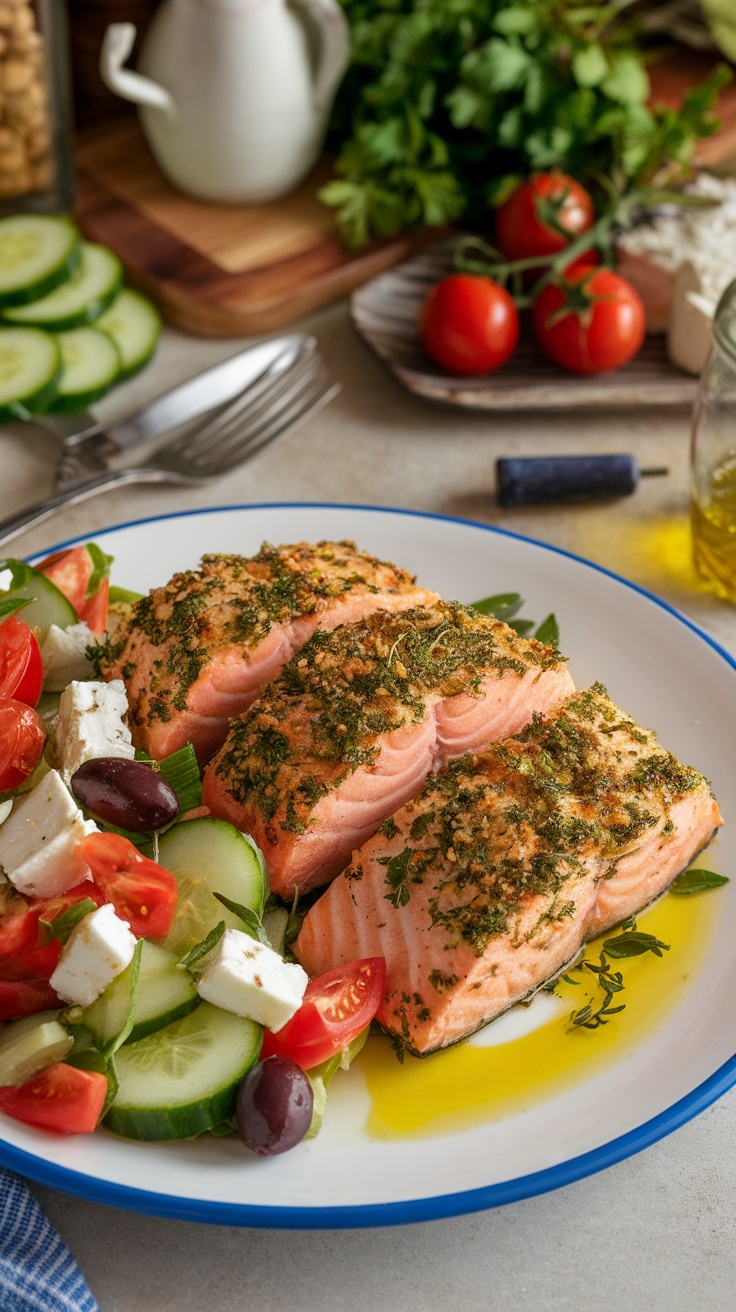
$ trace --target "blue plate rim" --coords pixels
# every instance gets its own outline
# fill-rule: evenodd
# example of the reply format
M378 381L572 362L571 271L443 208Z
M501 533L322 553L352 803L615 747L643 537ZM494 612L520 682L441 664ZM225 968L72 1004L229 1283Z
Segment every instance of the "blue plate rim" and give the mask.
M736 1084L736 1054L697 1087L651 1119L603 1145L550 1168L491 1185L424 1198L385 1203L316 1207L260 1206L249 1204L223 1203L158 1194L100 1180L41 1159L0 1139L0 1163L35 1181L88 1200L131 1211L175 1219L234 1226L282 1229L351 1229L415 1223L471 1213L543 1194L601 1171L654 1144L702 1112ZM686 615L648 589L576 553L506 529L465 518L402 508L351 503L314 501L310 502L260 502L209 506L128 520L94 532L94 538L147 524L200 515L276 509L329 509L391 514L458 524L527 543L593 569L645 598L683 624L720 655L731 669L736 670L736 658ZM90 535L77 535L47 549L49 553L87 539ZM36 552L31 560L47 553Z

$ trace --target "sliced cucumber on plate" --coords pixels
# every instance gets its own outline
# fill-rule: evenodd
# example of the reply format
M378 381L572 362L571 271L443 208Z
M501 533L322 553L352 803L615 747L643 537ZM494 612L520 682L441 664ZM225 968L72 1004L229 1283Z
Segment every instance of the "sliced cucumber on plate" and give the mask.
M21 613L25 622L39 631L41 642L53 624L63 629L78 623L78 617L72 605L56 586L41 572L21 561L8 558L4 565L13 573L9 591L2 596L28 599L31 603L22 609Z
M84 326L56 335L61 354L62 370L57 393L51 407L54 412L78 413L102 397L118 378L120 373L120 360L115 344L108 335L91 326Z
M147 364L156 350L162 327L162 320L155 306L139 293L128 288L123 288L109 307L97 321L95 326L110 337L117 348L121 365L120 380L130 378Z
M263 1030L256 1024L204 1002L184 1018L135 1043L129 1043L118 1050L115 1059L119 1087L113 1104L104 1120L105 1128L129 1138L159 1141L194 1137L223 1122L234 1113L238 1089L248 1071L259 1057Z
M67 280L45 296L28 304L3 310L3 316L8 322L39 327L54 332L64 332L96 320L114 300L122 284L123 272L120 260L106 247L86 242L82 244L81 258L78 266Z
M192 976L185 970L178 967L178 957L144 938L142 944L137 987L136 1007L133 1026L126 1042L134 1043L184 1017L201 1004ZM85 1011L84 1020L104 1048L116 1039L126 1022L129 1013L132 967L128 966Z
M0 328L0 422L26 417L28 413L40 412L46 409L56 396L62 370L61 356L58 344L50 335L35 328Z
M19 306L45 297L61 284L66 282L79 263L81 252L80 234L71 219L64 217L24 214L0 218L0 307Z
M164 942L165 947L181 957L223 919L228 928L243 928L242 921L215 898L215 892L248 907L261 918L268 890L263 867L256 850L231 823L210 817L202 817L178 823L162 835L159 846L159 863L175 875L179 890L177 906L170 931Z
M0 1034L0 1086L21 1085L49 1066L64 1060L72 1048L74 1040L58 1019L60 1011L48 1011L10 1022Z

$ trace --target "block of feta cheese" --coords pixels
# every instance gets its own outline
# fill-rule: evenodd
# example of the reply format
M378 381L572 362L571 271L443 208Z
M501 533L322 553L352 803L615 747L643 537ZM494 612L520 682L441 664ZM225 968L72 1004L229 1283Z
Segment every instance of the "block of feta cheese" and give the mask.
M676 277L668 336L668 354L673 363L687 372L698 375L702 372L711 349L713 338L712 327L719 294L715 287L713 278L707 279L690 261L685 261L679 269Z
M62 692L56 734L56 744L58 760L63 778L68 782L77 769L87 760L98 757L120 757L133 759L135 754L130 731L124 721L128 706L123 680L114 680L109 682L74 681Z
M54 624L50 626L41 646L41 653L44 676L44 691L61 692L74 680L88 679L92 672L92 667L85 654L88 646L95 645L96 640L86 623L81 622L63 629Z
M85 1007L90 1005L127 966L132 959L137 941L126 922L119 918L111 904L104 904L86 916L76 925L62 950L58 964L50 979L51 986L62 1000Z
M78 843L88 834L96 831L94 822L85 820L57 771L50 771L32 791L17 798L10 814L0 828L0 868L19 892L32 897L56 897L76 884L90 877L89 867L77 854Z
M208 955L205 969L197 984L199 995L214 1005L243 1017L253 1020L275 1032L282 1028L300 1007L308 981L308 976L301 966L284 962L277 952L237 929L228 929Z

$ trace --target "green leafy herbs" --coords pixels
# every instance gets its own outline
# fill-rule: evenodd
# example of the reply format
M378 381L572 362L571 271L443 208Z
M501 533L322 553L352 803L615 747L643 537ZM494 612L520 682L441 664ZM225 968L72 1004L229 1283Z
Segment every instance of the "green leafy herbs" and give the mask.
M9 616L17 611L30 604L30 598L26 598L28 599L7 597L0 601L0 623Z
M220 893L214 893L215 898L224 906L241 920L245 930L249 935L267 947L271 947L271 943L264 929L261 919L253 909L232 900Z
M633 917L622 925L622 932L612 938L605 940L598 961L584 957L572 967L572 971L591 974L596 980L599 992L591 1001L581 1008L572 1012L570 1019L571 1028L597 1029L608 1023L611 1017L623 1011L626 1004L618 1001L618 996L625 988L622 972L611 968L609 959L618 960L641 955L648 952L660 958L670 947L654 936L637 930ZM568 983L579 986L583 980L577 979L569 972L561 977Z
M501 593L470 603L473 609L484 615L491 615L507 624L521 637L532 636L541 642L558 650L559 644L559 626L555 615L551 613L537 626L535 621L518 618L518 613L526 603L519 593Z
M416 225L487 224L489 213L530 172L559 166L594 190L599 209L642 187L670 185L685 176L697 140L714 132L713 105L732 74L723 66L689 91L679 106L649 105L650 85L645 63L626 4L591 5L588 0L372 0L341 0L351 31L352 62L335 102L330 137L337 154L335 177L319 194L334 209L345 242L356 249L375 236L389 236Z
M97 903L91 899L85 898L67 909L52 921L39 920L39 924L45 930L47 941L59 940L63 946L67 942L74 928L89 914L97 909Z
M192 947L177 963L180 968L190 970L206 955L213 949L224 935L226 928L225 921L222 920L199 942Z
M678 896L692 895L722 886L729 882L728 877L706 869L690 869L677 876L670 887L670 892Z
M113 562L114 558L105 554L95 542L87 542L86 549L93 566L85 591L85 599L90 599L95 596L104 580L109 577L110 566Z

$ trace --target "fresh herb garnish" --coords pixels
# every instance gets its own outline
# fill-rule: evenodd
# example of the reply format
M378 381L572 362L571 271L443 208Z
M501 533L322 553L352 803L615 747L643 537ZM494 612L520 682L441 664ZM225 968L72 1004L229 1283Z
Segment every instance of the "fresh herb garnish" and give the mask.
M670 887L670 892L679 896L697 894L723 885L730 882L728 877L706 869L690 869L677 876Z
M471 608L484 615L489 615L508 624L520 637L532 636L542 643L557 649L559 644L559 627L555 614L551 613L537 626L535 621L517 618L519 612L526 603L519 593L502 593L471 603Z
M225 920L218 923L201 941L196 944L181 958L177 964L181 969L189 969L214 948L223 936L226 929Z
M619 959L636 956L649 952L661 958L664 951L669 951L669 946L654 936L637 930L635 920L630 919L623 924L621 933L605 941L597 963L586 956L572 966L571 970L590 973L595 977L602 996L570 1014L570 1027L596 1029L608 1023L609 1019L625 1009L625 1003L612 1004L617 995L623 991L625 986L622 973L611 969L608 958ZM560 977L569 984L578 985L583 981L573 978L569 972Z
M247 933L252 937L267 947L272 947L263 927L261 919L253 909L232 900L220 893L215 892L214 897L223 905L241 920Z
M58 940L65 945L75 927L90 913L97 909L97 903L91 899L85 898L67 909L52 921L40 919L39 923L46 932L47 941Z

